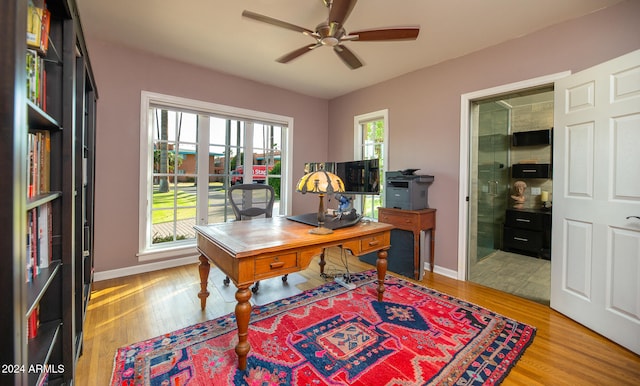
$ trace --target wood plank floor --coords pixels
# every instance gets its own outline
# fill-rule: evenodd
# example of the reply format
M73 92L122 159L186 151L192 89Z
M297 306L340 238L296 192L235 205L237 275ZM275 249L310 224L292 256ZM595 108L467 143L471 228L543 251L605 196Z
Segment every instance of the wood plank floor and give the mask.
M201 311L198 297L199 281L196 264L181 267L99 282L95 283L85 323L84 349L76 370L76 385L109 385L115 351L119 347L166 333L232 312L236 304L224 302L209 283L210 296L206 310ZM503 385L635 385L640 381L640 357L543 305L469 282L463 282L427 272L420 284L482 306L500 314L537 327L537 334L532 343L504 381ZM301 272L308 280L297 286L301 289L314 288L325 281L320 277L316 257L308 270ZM339 253L334 251L327 260L326 273L343 269ZM350 271L362 271L373 267L350 255L349 260Z

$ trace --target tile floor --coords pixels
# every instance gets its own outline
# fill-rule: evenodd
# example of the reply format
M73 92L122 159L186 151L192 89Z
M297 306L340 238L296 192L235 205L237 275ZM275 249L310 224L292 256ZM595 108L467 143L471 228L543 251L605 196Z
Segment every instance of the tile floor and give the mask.
M550 284L551 266L550 261L503 251L497 251L477 263L471 268L470 281L500 290L544 304L549 305L550 293Z

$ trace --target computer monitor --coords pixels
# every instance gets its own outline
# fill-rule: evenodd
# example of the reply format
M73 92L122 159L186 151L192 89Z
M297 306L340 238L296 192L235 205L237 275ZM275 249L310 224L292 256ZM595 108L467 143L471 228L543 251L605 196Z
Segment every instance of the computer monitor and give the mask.
M378 159L372 159L368 160L358 160L342 162L317 162L305 164L305 173L322 169L335 174L342 179L345 186L345 190L344 194L376 195L380 193L380 172Z

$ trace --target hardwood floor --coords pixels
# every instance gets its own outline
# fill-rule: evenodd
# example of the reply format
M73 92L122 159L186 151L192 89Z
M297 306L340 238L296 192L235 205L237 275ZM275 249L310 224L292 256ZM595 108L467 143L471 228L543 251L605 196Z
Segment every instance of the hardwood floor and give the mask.
M236 304L224 302L209 283L210 296L206 310L201 311L198 297L199 283L197 264L99 282L94 284L85 324L84 349L76 371L76 385L109 385L115 352L118 347L144 340L232 312ZM504 385L636 385L640 376L640 357L563 316L544 305L469 282L463 282L428 272L420 283L426 286L479 305L506 316L537 327L537 336L502 384ZM300 273L308 279L299 288L305 290L321 285L324 281L320 276L316 257L308 270ZM333 251L327 260L326 273L341 269L340 254ZM349 255L349 267L351 271L362 271L373 267Z

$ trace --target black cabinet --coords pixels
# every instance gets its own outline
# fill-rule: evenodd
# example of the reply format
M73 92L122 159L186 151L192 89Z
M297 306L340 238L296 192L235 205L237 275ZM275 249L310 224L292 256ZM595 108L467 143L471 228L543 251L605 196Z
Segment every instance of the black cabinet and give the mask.
M552 129L545 129L541 130L537 130L520 132L516 132L512 134L512 146L528 146L543 145L547 145L552 143Z
M503 250L514 252L546 259L550 259L551 237L551 213L547 211L543 211L522 209L507 209L503 237Z
M551 164L522 164L512 164L512 178L551 178Z
M411 231L396 229L392 229L390 238L391 246L388 252L389 257L387 260L387 270L400 274L409 278L414 278L414 273L419 269L423 269L423 267L416 267L413 256L414 250L414 237ZM375 266L378 258L378 251L358 257L359 260Z

